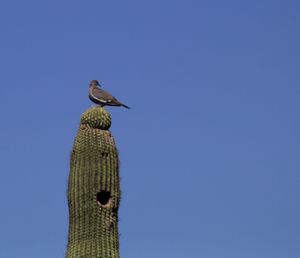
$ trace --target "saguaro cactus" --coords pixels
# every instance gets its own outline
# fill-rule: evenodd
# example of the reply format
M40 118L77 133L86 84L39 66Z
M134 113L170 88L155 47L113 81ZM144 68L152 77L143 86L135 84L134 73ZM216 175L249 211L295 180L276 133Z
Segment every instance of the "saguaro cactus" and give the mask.
M76 136L71 156L70 171L68 186L69 224L68 244L66 258L119 258L118 223L118 210L120 199L119 170L118 155L113 138L109 130L111 123L111 118L108 112L102 107L94 107L84 112L81 118L80 127Z

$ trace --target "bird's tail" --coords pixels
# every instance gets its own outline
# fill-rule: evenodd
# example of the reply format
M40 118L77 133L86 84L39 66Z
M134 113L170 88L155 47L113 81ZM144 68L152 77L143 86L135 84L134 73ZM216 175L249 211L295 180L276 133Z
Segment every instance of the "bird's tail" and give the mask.
M131 108L126 105L122 103L120 103L121 105L122 106L128 109L129 109Z

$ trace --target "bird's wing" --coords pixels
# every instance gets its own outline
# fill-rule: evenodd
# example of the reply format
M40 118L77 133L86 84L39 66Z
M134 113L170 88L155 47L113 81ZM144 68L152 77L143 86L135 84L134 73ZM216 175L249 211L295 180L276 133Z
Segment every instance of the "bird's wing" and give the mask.
M109 102L116 101L116 100L112 95L107 92L103 90L98 88L94 88L92 91L92 93L93 97L97 99L102 102Z

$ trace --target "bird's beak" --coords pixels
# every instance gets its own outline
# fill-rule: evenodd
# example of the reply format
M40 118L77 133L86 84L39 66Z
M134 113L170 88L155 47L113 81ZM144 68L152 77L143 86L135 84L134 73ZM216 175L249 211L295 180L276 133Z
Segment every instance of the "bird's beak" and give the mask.
M98 83L97 86L101 87L100 83Z

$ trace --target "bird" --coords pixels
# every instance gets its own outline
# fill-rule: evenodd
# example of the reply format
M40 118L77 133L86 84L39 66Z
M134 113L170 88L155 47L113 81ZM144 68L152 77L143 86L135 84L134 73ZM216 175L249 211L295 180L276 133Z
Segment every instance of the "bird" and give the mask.
M109 93L100 88L101 86L98 80L92 80L89 85L89 99L96 104L101 106L102 107L107 105L108 106L122 106L128 109L130 109L130 107L120 102L114 97Z

